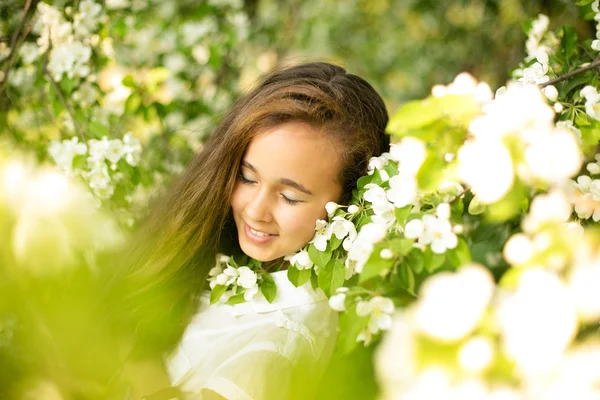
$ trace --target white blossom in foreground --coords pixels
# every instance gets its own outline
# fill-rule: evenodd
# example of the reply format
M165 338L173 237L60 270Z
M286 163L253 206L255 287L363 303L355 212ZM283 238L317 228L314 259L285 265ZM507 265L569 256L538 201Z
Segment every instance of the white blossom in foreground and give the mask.
M424 142L413 137L407 136L402 139L399 143L394 143L390 145L390 158L398 162L398 169L400 174L415 176L426 158L427 154Z
M571 181L569 186L568 197L570 202L573 206L575 211L579 218L584 219L592 218L595 222L600 221L600 179L593 179L585 174L577 178L576 182Z
M332 232L329 225L327 221L321 220L317 220L315 229L316 233L310 243L314 244L315 247L320 251L325 251L327 247L327 244L331 236Z
M449 220L450 214L450 206L446 203L441 203L436 210L436 215L425 214L421 219L414 219L408 222L405 227L405 237L411 239L417 239L417 243L422 247L429 245L432 251L437 254L441 254L445 253L447 249L452 249L456 247L458 243L458 239Z
M473 264L463 267L455 273L443 272L432 276L425 281L421 289L420 298L415 307L415 321L420 331L433 338L444 341L454 341L459 340L472 331L476 326L491 300L494 289L494 281L488 270L481 266Z
M527 375L540 373L555 366L572 340L577 328L577 315L574 301L570 292L555 273L538 268L523 271L516 290L501 297L496 313L496 317L502 334L503 346L505 352L517 365L520 370Z
M345 303L346 299L346 293L342 292L341 292L334 295L329 298L329 306L334 310L340 312L346 311Z
M586 86L581 90L581 94L586 100L585 106L587 114L593 118L600 120L600 95L595 87L591 86Z
M391 299L379 296L376 296L367 301L360 301L356 307L356 312L358 316L364 317L368 317L368 323L367 328L360 333L357 340L369 344L371 341L373 336L379 333L380 331L389 329L391 325L392 321L391 315L394 311L394 305Z
M482 203L487 204L493 203L501 199L512 187L514 179L513 163L510 153L501 141L484 139L467 142L458 150L458 163L457 174L461 180L471 187L472 191Z
M529 211L522 223L523 230L526 232L535 232L547 224L563 223L567 221L572 213L572 209L565 195L561 192L557 190L546 194L542 194L537 196L532 200Z
M353 274L361 272L373 251L375 244L384 238L387 232L387 227L385 224L377 223L369 223L363 226L362 226L348 253L345 263L346 271L346 279L350 278Z
M572 177L580 170L583 159L577 138L569 131L564 129L556 128L545 135L537 135L530 144L526 150L525 157L529 168L533 176L552 184L561 184L567 179Z
M313 267L313 263L310 259L308 252L306 250L302 250L297 253L290 256L286 256L285 259L289 261L291 265L295 267L299 270L309 269Z

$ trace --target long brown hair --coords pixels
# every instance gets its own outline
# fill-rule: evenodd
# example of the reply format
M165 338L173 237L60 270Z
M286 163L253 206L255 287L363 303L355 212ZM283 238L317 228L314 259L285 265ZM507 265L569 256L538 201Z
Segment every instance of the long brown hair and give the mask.
M127 255L127 279L135 283L129 293L143 296L146 307L156 307L153 316L164 312L177 320L177 327L169 333L165 331L165 323L150 324L139 328L163 338L160 342L173 344L178 340L195 306L194 298L203 288L203 283L214 262L216 253L225 246L237 244L231 228L230 201L244 153L254 136L262 130L289 121L302 121L337 140L344 165L340 178L343 187L342 204L350 201L357 179L366 173L369 159L387 150L389 146L389 138L384 131L389 118L383 100L368 83L359 77L348 73L341 67L326 63L309 63L278 70L265 78L250 92L236 101L196 156L173 186L155 206L148 220L133 240ZM171 308L166 312L159 304L163 300ZM144 308L140 302L136 302L138 311Z

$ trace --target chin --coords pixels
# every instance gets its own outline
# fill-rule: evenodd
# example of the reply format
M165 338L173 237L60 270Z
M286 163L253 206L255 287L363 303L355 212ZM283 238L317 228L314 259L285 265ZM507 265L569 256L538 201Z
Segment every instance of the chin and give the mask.
M249 257L262 262L266 262L271 261L283 257L283 255L274 254L272 251L266 250L260 250L244 244L240 243L240 247L243 253Z

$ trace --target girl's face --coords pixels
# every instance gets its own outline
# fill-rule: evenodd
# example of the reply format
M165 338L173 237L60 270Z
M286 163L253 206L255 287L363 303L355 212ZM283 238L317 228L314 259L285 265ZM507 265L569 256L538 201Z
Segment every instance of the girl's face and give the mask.
M245 254L260 261L270 261L298 251L314 237L316 220L326 218L325 204L330 201L338 201L342 195L342 187L338 180L342 166L339 153L333 141L307 124L300 122L288 122L265 130L257 135L251 142L243 158L238 180L231 199L231 204L239 238L240 247Z

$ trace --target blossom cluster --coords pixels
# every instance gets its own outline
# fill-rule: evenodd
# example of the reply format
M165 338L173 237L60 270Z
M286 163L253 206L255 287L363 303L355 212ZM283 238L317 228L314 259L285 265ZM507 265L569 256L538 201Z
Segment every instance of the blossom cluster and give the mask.
M217 257L217 264L209 271L209 285L213 293L219 293L219 296L212 298L212 302L227 303L233 296L240 295L243 297L243 301L251 301L259 292L259 281L257 273L247 266L237 266L230 256L219 254ZM220 291L215 291L215 287L220 287Z
M108 199L113 195L115 187L122 175L118 170L117 166L120 160L124 160L129 166L136 166L139 161L142 149L140 142L129 132L121 139L109 139L105 136L98 140L93 138L82 144L77 137L61 141L52 141L48 149L49 153L59 167L69 176L80 176L85 179L95 196L101 199ZM74 158L78 156L85 157L85 162L78 166L74 166Z
M496 202L506 195L515 183L515 176L527 184L535 187L539 185L560 185L578 172L583 161L578 139L571 130L554 124L554 110L546 102L540 91L535 86L512 83L502 92L497 94L495 99L483 107L483 114L473 119L469 127L470 137L458 152L458 163L457 172L460 178L471 187L473 192L481 202L488 204Z

